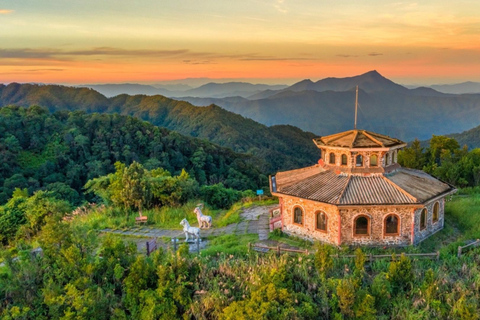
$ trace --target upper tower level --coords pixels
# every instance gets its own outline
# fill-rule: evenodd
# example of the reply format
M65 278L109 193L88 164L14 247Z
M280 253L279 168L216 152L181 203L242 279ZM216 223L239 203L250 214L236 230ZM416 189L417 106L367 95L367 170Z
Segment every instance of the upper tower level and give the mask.
M397 139L364 130L352 130L313 139L314 142L321 151L321 158L319 163L325 167L334 169L341 172L356 174L363 174L382 173L391 171L399 167L397 163L397 151L406 146L406 143Z

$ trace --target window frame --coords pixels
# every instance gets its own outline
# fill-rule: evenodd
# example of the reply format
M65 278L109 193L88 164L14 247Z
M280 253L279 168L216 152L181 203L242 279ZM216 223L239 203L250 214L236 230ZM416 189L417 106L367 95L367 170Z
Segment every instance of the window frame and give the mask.
M360 155L356 155L355 160L355 167L364 167L364 162L363 155L359 154ZM358 164L358 160L357 160L360 156L361 158L361 165Z
M317 210L315 213L315 230L318 231L326 233L328 232L328 216L325 212L321 210ZM318 218L320 214L323 214L325 223L324 222L325 228L326 229L319 229L318 226Z
M378 167L378 156L377 154L374 154L370 155L370 167ZM376 164L374 165L372 165L372 158L376 158L375 159Z
M371 235L371 219L369 216L365 215L359 215L354 218L353 229L353 233L354 237L370 237ZM361 218L365 218L367 221L367 233L365 234L358 234L357 231L357 220Z
M397 214L391 213L389 214L387 214L384 218L384 236L399 236L400 234L400 218ZM396 218L397 222L397 229L396 233L387 233L387 220L389 217L393 217Z
M329 164L335 165L336 163L336 157L335 153L331 152L329 154ZM333 163L332 161L333 159Z
M390 161L391 161L390 158L391 158L389 153L387 152L385 155L385 166L389 166L391 164Z
M434 204L433 208L432 219L432 223L437 223L439 221L440 205L438 201ZM435 218L436 216L436 220Z
M426 208L423 208L420 214L420 218L419 229L421 231L425 230L427 228L428 212ZM424 218L422 218L422 215L425 214ZM422 226L423 223L423 228Z
M295 206L293 209L292 220L293 220L293 224L297 225L304 226L304 212L303 208L299 206ZM295 220L295 213L296 209L299 209L301 212L301 221L302 219L301 223L297 223Z
M342 154L341 157L341 165L343 166L347 166L348 164L348 156L346 154ZM343 160L345 159L345 164Z

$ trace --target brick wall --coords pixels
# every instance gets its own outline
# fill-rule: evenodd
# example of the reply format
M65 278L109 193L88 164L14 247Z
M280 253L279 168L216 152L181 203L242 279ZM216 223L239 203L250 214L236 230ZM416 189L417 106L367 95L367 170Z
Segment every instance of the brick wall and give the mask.
M417 244L425 239L429 236L444 228L444 212L445 198L443 198L438 200L427 203L425 207L427 210L427 222L425 230L420 230L420 225L421 213L423 209L417 209L415 212L415 233L414 244ZM433 223L433 208L436 202L440 203L439 204L439 218L437 222Z
M282 196L282 209L283 231L288 234L312 240L318 240L334 244L338 244L338 210L336 206L288 196ZM316 229L316 220L315 213L318 211L323 211L327 216L327 232L320 231ZM293 223L293 211L296 206L302 208L304 216L303 225L300 225Z
M407 245L411 244L411 237L412 217L413 209L409 207L381 206L374 206L368 207L364 207L344 209L340 209L342 230L341 231L342 244L355 245ZM389 214L394 214L400 219L399 224L399 232L397 236L391 236L385 235L385 219ZM369 235L354 235L354 222L357 216L366 216L370 219L369 230Z

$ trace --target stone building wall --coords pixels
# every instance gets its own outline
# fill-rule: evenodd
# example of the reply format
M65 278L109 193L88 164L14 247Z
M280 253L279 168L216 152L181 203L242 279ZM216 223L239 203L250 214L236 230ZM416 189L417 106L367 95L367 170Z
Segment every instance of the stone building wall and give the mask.
M354 245L407 245L411 244L412 217L413 211L412 207L388 206L363 206L365 207L342 209L340 210L342 230L341 231L341 244ZM395 214L400 219L399 226L399 232L398 236L387 236L384 232L385 226L384 219L391 214ZM363 215L369 217L370 221L370 231L368 236L358 235L354 235L354 222L357 217Z
M422 208L415 210L415 233L414 244L417 244L425 239L431 235L444 228L444 215L445 197L440 199L436 200L426 204L425 208L427 209L427 222L425 230L420 230L420 223ZM439 218L437 222L433 222L433 211L434 205L438 202L439 204Z
M288 234L312 240L317 240L334 244L338 244L338 225L338 210L336 206L317 202L299 198L282 195L282 213L283 231ZM316 220L315 213L320 210L324 212L327 216L327 232L321 231L316 229ZM293 213L296 206L302 208L304 216L303 225L298 225L293 222Z

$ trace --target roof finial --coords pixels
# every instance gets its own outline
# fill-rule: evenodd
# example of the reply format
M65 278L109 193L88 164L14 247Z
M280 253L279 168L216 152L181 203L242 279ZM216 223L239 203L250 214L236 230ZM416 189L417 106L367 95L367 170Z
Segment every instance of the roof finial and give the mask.
M356 92L355 109L355 119L354 128L356 131L357 127L357 115L358 99L358 84L356 87Z

